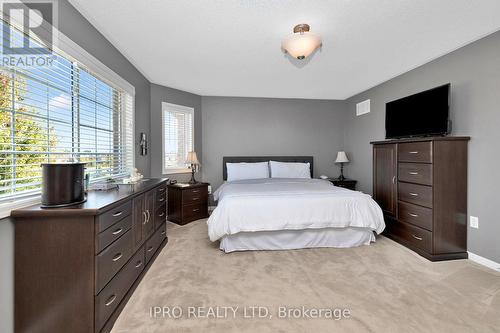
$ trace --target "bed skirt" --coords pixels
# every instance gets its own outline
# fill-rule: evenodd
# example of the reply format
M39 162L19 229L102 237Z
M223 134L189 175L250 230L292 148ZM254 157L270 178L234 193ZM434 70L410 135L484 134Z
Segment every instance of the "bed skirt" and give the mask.
M376 240L373 231L367 228L326 228L324 229L287 230L273 231L243 232L223 237L220 242L220 249L227 253L236 251L259 250L284 250L310 248L322 248L327 247L340 248L357 247L355 246L368 245Z

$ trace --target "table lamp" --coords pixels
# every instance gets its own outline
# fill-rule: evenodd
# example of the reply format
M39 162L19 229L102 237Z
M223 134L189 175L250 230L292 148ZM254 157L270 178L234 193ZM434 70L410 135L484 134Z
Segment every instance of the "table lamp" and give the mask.
M343 151L339 151L336 158L335 163L340 163L341 167L341 173L339 177L337 178L340 180L345 180L345 178L343 174L343 164L349 162L349 160L346 153Z

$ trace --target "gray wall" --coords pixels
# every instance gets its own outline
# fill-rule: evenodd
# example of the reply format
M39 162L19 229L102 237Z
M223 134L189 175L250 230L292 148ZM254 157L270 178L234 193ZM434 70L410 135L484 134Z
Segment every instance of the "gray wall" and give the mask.
M13 332L13 315L14 308L13 304L14 290L13 275L14 267L14 227L9 219L0 220L0 302L0 332L8 333Z
M151 167L151 177L167 177L181 181L190 180L191 174L162 174L162 102L172 103L194 108L194 148L200 161L202 158L202 126L201 103L201 96L179 90L154 84L151 84L151 93L150 97L151 113L151 136L150 145Z
M500 161L499 147L500 139L500 31L487 37L360 94L349 99L345 128L345 147L354 161L347 166L349 175L360 181L359 186L361 190L371 193L372 188L372 155L370 141L384 139L385 131L385 103L392 100L448 82L452 84L451 112L453 123L453 135L467 135L472 137L469 146L468 202L468 214L479 217L479 229L468 229L468 251L500 263L500 248L498 241L500 230L499 216L496 210L499 202L498 190L500 186L500 178L498 172ZM371 98L371 114L355 117L355 103Z
M346 112L345 103L341 101L320 100L283 99L226 97L202 97L203 156L202 165L203 179L211 183L216 189L222 182L222 156L283 155L314 155L314 174L338 175L338 168L334 166L333 161L337 151L343 148L344 118Z

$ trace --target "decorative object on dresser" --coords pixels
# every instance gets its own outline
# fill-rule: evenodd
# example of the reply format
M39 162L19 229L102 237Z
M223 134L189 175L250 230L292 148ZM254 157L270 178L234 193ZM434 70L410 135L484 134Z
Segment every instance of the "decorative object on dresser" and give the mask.
M44 209L38 206L15 210L11 214L15 223L15 332L104 332L109 332L122 309L160 250L166 243L166 179L150 179L133 185L121 185L117 190L89 192L86 203L68 208L56 208Z
M168 185L168 220L182 225L186 224L192 221L208 217L208 189L209 183L199 183L193 184L176 184Z
M338 187L347 188L345 189L353 190L353 192L356 188L357 181L355 180L345 178L342 180L341 180L337 178L328 178L329 181L334 185Z
M189 184L196 184L197 182L195 179L194 175L198 170L200 164L198 160L196 152L192 151L188 153L186 161L186 164L190 164L191 172L191 178L189 182Z
M336 158L335 163L340 163L341 167L341 173L339 177L338 176L338 180L342 181L346 179L345 178L343 174L343 167L344 163L349 163L349 160L346 153L343 151L339 151Z
M373 142L373 196L383 210L387 225L385 233L388 237L410 248L421 255L432 261L467 258L467 148L469 137L436 137L392 140Z

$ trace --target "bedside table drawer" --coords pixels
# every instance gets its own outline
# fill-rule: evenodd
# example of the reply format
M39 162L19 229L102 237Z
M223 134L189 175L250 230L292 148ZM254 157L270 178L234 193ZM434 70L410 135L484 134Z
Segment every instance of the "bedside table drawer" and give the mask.
M184 222L188 222L203 218L206 218L208 214L208 206L205 204L194 204L190 205L186 205L182 207L182 214L183 220Z
M185 205L195 204L202 203L206 203L208 198L208 188L206 187L200 187L198 188L182 190L182 204Z

